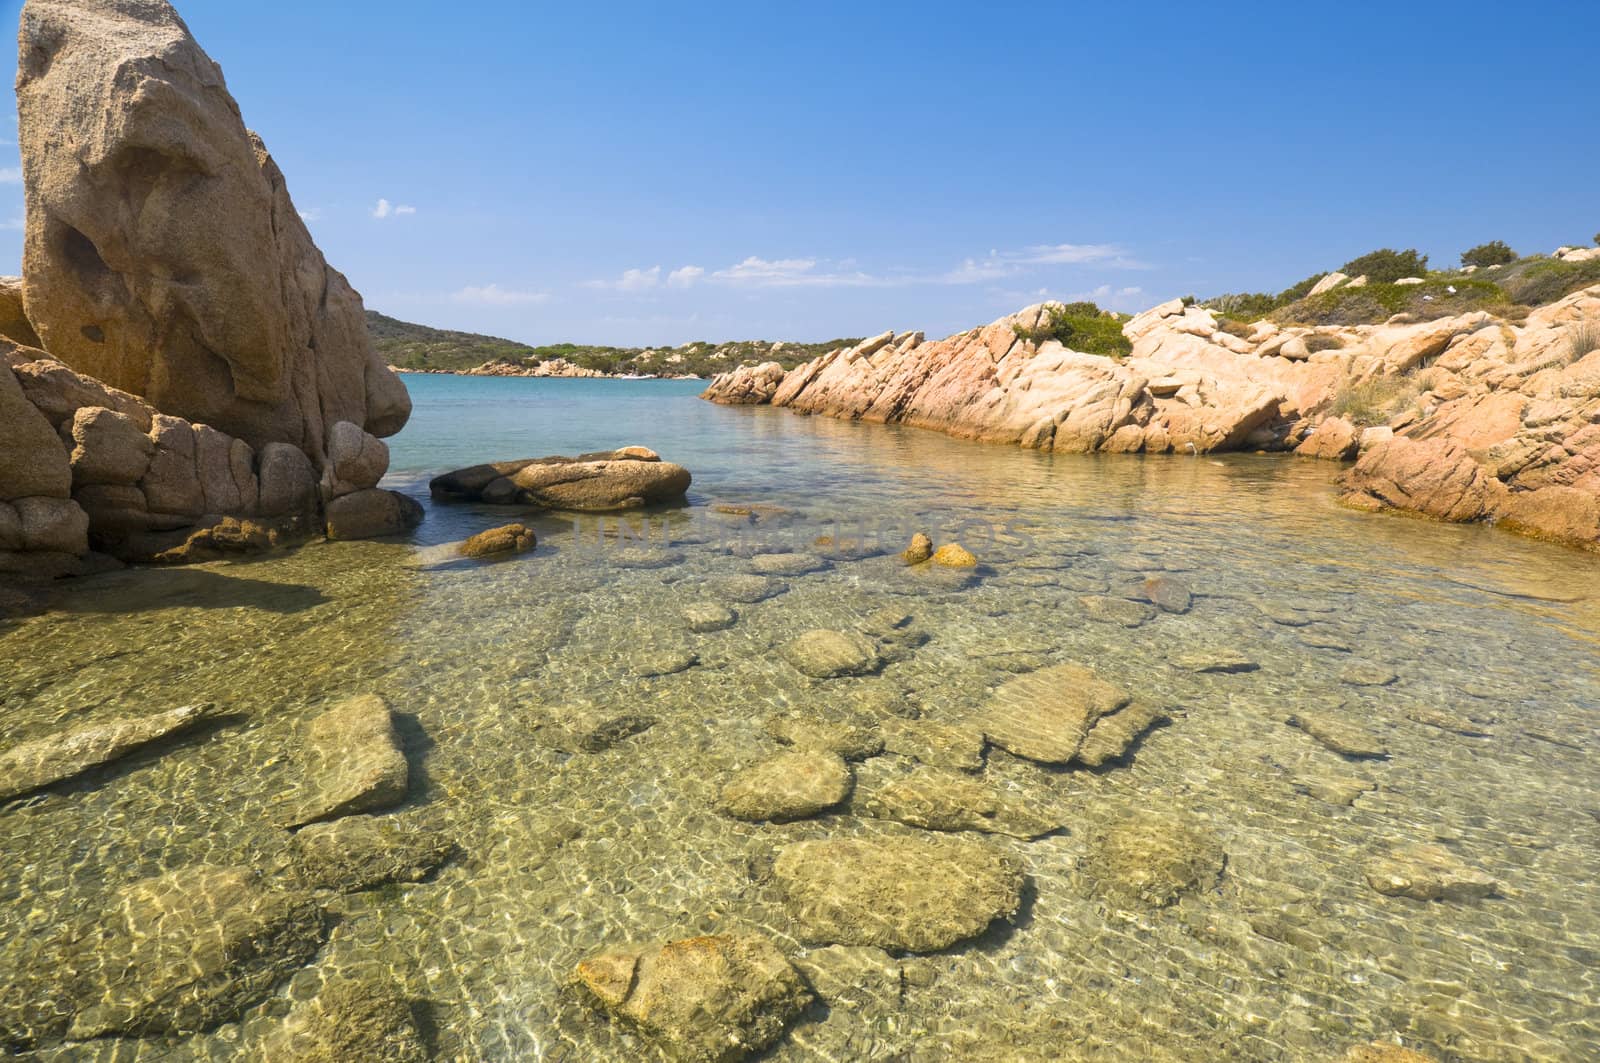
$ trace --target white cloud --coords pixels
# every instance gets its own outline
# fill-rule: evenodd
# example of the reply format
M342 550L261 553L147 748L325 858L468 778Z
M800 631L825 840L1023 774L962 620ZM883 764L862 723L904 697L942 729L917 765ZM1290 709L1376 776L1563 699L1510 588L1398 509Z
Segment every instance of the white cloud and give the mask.
M20 184L23 180L23 174L20 167L6 167L0 169L0 183L9 184Z
M667 278L667 284L672 287L687 288L703 277L706 271L700 267L692 265L686 265L670 272Z
M523 305L545 303L550 297L548 293L522 290L506 289L495 283L480 286L467 286L453 293L451 297L456 302L498 306Z
M380 220L395 216L403 216L414 215L418 212L414 206L406 205L393 205L385 198L379 198L371 213L372 218Z
M639 291L656 287L660 280L661 266L655 266L647 270L635 269L626 270L619 281L615 282L614 287L622 291Z
M818 263L816 259L784 259L768 260L753 255L733 266L710 274L710 280L734 285L752 287L879 287L892 285L899 282L871 276L859 271L840 272L817 269Z
M321 208L309 208L298 212L303 221L310 222L320 220L322 216L322 212Z

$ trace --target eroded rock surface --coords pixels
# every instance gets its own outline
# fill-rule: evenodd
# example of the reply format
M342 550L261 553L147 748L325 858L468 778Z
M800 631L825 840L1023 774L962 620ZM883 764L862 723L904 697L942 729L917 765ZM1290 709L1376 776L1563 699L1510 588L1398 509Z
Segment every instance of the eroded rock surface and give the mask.
M299 880L308 888L354 892L393 882L420 882L457 852L454 842L431 831L384 816L354 815L306 826L295 834L293 856Z
M1026 839L1036 838L1062 827L1059 817L1047 815L1032 802L1017 795L1009 794L970 776L932 768L920 768L875 787L859 805L868 815L934 831L972 831L1006 835Z
M290 199L282 174L257 136L247 130L219 71L166 0L130 4L101 0L30 0L23 9L17 86L19 130L27 210L23 257L23 294L28 319L51 355L113 387L142 396L165 413L213 426L258 448L269 442L293 443L321 463L329 430L341 420L378 435L392 434L405 424L411 407L404 387L377 357L369 342L361 297L324 260Z
M349 976L335 978L312 999L293 1011L271 1038L260 1047L266 1063L352 1063L361 1059L391 1063L424 1063L434 1057L411 1003L398 987L373 976Z
M797 670L814 678L833 678L867 674L877 670L883 663L876 644L870 638L855 632L844 632L827 629L811 629L783 645L780 651L784 659Z
M1471 866L1443 846L1432 844L1416 844L1401 847L1367 862L1363 871L1368 884L1379 893L1391 896L1402 896L1418 900L1473 901L1497 895L1501 885L1491 876Z
M1088 867L1104 894L1117 903L1138 902L1156 907L1168 906L1186 892L1211 888L1221 875L1226 858L1219 842L1209 830L1188 817L1166 811L1142 811L1126 817L1099 831L1094 838Z

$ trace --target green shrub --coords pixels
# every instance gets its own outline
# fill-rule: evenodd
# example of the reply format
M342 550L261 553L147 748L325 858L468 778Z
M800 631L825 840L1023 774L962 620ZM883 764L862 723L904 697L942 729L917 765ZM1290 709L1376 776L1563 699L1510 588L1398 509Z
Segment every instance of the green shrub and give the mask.
M1308 351L1312 353L1329 350L1342 349L1345 344L1338 337L1331 335L1318 333L1305 337L1304 341Z
M1430 280L1418 285L1370 284L1357 288L1343 287L1300 300L1275 312L1272 319L1284 324L1329 325L1379 324L1398 314L1407 313L1416 321L1427 321L1480 309L1498 309L1508 304L1507 294L1496 283L1475 278L1460 278L1452 280Z
M1594 238L1595 245L1600 245L1600 233L1597 233Z
M1073 350L1084 353L1104 355L1119 359L1131 352L1131 342L1123 335L1121 317L1104 315L1093 302L1077 302L1069 304L1051 306L1048 311L1048 320L1037 328L1012 327L1018 337L1029 342L1040 343L1053 339Z
M1402 251L1384 248L1369 253L1352 260L1341 267L1341 271L1351 277L1367 276L1372 284L1389 284L1404 277L1424 277L1427 272L1428 257L1413 249Z
M1461 266L1472 266L1481 268L1493 265L1505 265L1515 261L1519 257L1505 242L1496 240L1471 248L1460 255Z
M1325 271L1313 275L1301 281L1280 293L1276 298L1278 306L1286 305L1305 297L1314 286L1329 274Z
M1207 299L1203 305L1228 319L1243 322L1253 322L1259 320L1280 305L1278 297L1268 293L1230 293Z
M1255 328L1252 323L1234 318L1224 316L1217 319L1217 328L1221 331L1247 340L1252 334Z
M1554 259L1539 259L1505 276L1496 277L1498 282L1513 302L1529 306L1539 306L1554 302L1573 292L1600 283L1600 259L1583 262L1572 262Z

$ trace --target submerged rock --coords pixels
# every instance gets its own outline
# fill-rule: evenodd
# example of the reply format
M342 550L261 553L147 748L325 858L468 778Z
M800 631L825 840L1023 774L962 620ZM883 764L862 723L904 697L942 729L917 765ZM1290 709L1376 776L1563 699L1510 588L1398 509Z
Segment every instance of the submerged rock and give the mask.
M971 772L980 771L984 764L984 736L981 730L970 726L946 724L933 721L885 718L881 724L885 748L889 752L910 758L932 767Z
M1375 1041L1367 1044L1353 1046L1341 1059L1340 1063L1437 1063L1435 1057L1388 1042Z
M785 593L789 589L787 583L757 575L734 575L706 581L706 589L718 597L741 604L754 604Z
M682 499L692 480L687 468L661 460L654 452L642 447L627 447L615 451L588 453L575 457L557 456L492 463L453 471L430 480L430 494L442 501L462 501L539 506L551 509L584 512L608 512Z
M850 769L838 754L808 749L801 749L782 753L762 761L736 774L721 790L718 806L728 814L741 820L783 822L813 816L837 805L849 795L852 779Z
M417 526L425 516L422 506L413 499L400 493L374 488L356 491L333 500L326 507L326 535L331 540L357 540L397 535Z
M959 838L877 838L798 841L780 850L773 872L784 894L786 909L802 940L819 943L868 946L916 952L934 952L983 932L994 920L1014 914L1020 904L1024 875L1018 861L988 844Z
M0 754L0 800L20 795L75 776L91 768L114 760L144 745L182 732L217 714L215 704L207 703L186 706L141 717L126 717L78 728L56 735L25 742Z
M1083 595L1078 599L1091 619L1116 624L1128 628L1136 628L1156 617L1156 610L1149 605L1120 598L1101 595Z
M1084 739L1074 759L1078 763L1091 767L1098 767L1122 757L1148 731L1169 721L1170 717L1165 712L1140 704L1131 704L1123 708L1098 718Z
M699 657L695 652L685 647L669 648L637 651L632 657L630 662L631 668L635 674L643 678L649 678L675 674L686 670L699 663Z
M1390 896L1402 896L1419 900L1473 901L1497 895L1501 886L1493 877L1468 865L1444 847L1432 844L1416 844L1397 849L1387 855L1372 859L1365 865L1364 874L1369 885L1378 892Z
M1177 655L1171 659L1174 665L1189 671L1204 674L1236 674L1259 670L1259 663L1237 650L1202 650Z
M1137 901L1157 908L1169 905L1185 892L1212 888L1221 876L1226 857L1215 835L1186 817L1170 813L1144 810L1122 819L1097 834L1092 843L1088 866L1104 893L1118 903Z
M310 1001L295 1009L261 1048L263 1058L273 1063L350 1063L367 1060L389 1063L424 1063L434 1057L414 1014L413 1006L398 987L373 977L343 977L331 981Z
M307 826L294 835L293 854L298 879L308 888L354 892L393 882L420 882L457 852L454 842L429 831L386 817L358 815Z
M737 612L716 602L702 602L689 604L680 612L685 625L691 632L703 634L723 630L732 626L737 620Z
M295 826L386 808L404 799L409 785L409 768L387 703L378 695L364 694L345 699L314 718L306 728L300 755L306 780L299 808L288 825Z
M877 670L883 663L875 643L863 634L826 629L811 629L785 644L780 651L785 660L803 674L816 678L834 678L867 674Z
M1326 803L1341 806L1351 806L1361 794L1372 791L1377 787L1371 780L1352 776L1314 775L1306 774L1295 777L1293 785L1297 790Z
M753 572L768 576L800 576L826 569L830 565L826 560L815 555L802 553L775 553L771 554L759 554L751 558L750 565Z
M1096 720L1129 704L1129 696L1078 665L1061 665L1025 674L1005 683L994 693L977 722L990 742L1018 756L1043 763L1065 765L1074 758Z
M1364 663L1355 663L1340 670L1339 677L1342 682L1357 686L1386 686L1397 681L1398 676L1393 672L1380 666Z
M458 549L462 557L479 558L501 555L518 554L534 550L537 543L536 535L531 529L520 523L512 523L478 533L465 540Z
M1378 738L1352 723L1333 715L1301 710L1288 717L1287 723L1302 730L1326 747L1346 757L1359 758L1379 758L1388 756L1388 750Z
M548 707L540 711L534 723L536 741L559 751L571 753L596 753L604 751L623 739L647 730L657 722L654 716L625 708L584 703Z
M1418 707L1406 711L1407 718L1418 723L1468 737L1489 737L1493 734L1486 726L1470 718L1431 707Z
M834 753L848 760L859 760L879 754L884 749L884 741L875 720L863 714L855 714L839 719L831 719L807 713L793 712L769 717L764 725L765 732L779 741L798 748Z
M1186 613L1190 610L1192 603L1192 593L1187 583L1175 577L1167 575L1156 575L1144 579L1141 591L1148 600L1163 612L1179 614Z
M666 1058L684 1063L733 1063L778 1041L788 1025L811 1003L812 996L800 975L772 941L755 933L698 936L661 945L622 949L595 955L577 965L575 980L595 1006L639 1031Z
M79 948L80 975L94 986L67 1033L76 1040L116 1033L140 1036L197 1032L236 1017L243 1009L264 998L272 987L309 961L323 942L324 922L318 907L305 892L270 888L248 868L199 865L141 881L122 891L108 921Z
M859 805L869 816L892 820L923 829L939 831L976 831L1034 839L1061 828L1061 820L1037 811L1032 803L968 776L931 768L920 768L875 788Z

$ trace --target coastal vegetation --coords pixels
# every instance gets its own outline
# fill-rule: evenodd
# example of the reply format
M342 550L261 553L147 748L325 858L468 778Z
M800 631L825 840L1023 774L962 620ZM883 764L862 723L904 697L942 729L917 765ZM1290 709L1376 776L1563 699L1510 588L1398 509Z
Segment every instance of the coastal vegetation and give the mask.
M834 349L854 346L860 338L842 338L816 343L752 340L723 342L697 341L674 347L620 347L564 343L532 345L503 338L410 323L367 310L368 331L380 356L389 364L401 369L461 372L492 363L528 369L558 359L585 369L616 375L707 376L743 365L774 361L788 369Z
M1036 343L1054 340L1073 350L1120 359L1131 352L1131 343L1123 333L1122 327L1128 317L1103 310L1090 300L1049 306L1047 320L1032 329L1014 324L1013 331L1021 339Z
M1542 255L1519 257L1503 241L1492 241L1462 252L1462 269L1429 271L1426 257L1413 250L1380 249L1347 262L1336 272L1348 279L1326 288L1330 273L1315 274L1276 294L1260 292L1229 293L1203 300L1202 304L1239 328L1265 319L1281 325L1340 325L1379 324L1400 313L1416 320L1434 320L1480 309L1519 320L1532 308L1545 306L1600 281L1600 259L1547 257Z

